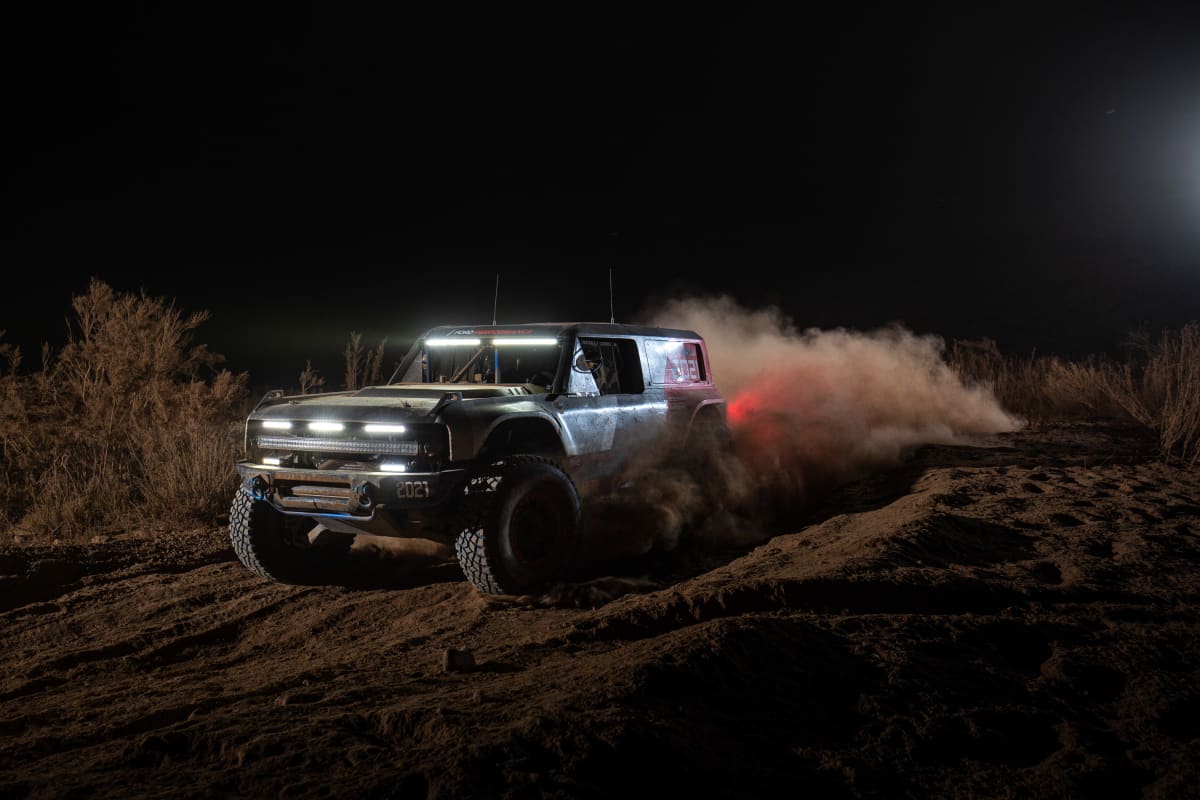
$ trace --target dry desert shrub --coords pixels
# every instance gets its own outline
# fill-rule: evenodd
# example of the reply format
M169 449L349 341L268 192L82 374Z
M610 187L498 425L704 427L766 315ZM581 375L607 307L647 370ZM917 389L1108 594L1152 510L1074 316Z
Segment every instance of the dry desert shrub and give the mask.
M1104 390L1100 377L1101 367L1095 356L1079 362L1068 361L1056 356L1040 356L1035 353L1021 357L1002 354L995 341L986 339L968 341L954 340L947 349L947 361L968 382L988 386L1006 409L1035 423L1093 418L1097 416L1119 416L1121 411Z
M299 384L299 394L304 395L320 393L323 389L326 382L324 377L320 375L319 370L313 367L311 360L306 360L305 368L301 372L298 380Z
M362 335L352 331L344 352L345 372L345 390L353 390L376 384L382 381L382 369L386 340L384 338L373 350L364 350L362 343Z
M1129 339L1130 357L1125 363L1109 365L1100 375L1104 390L1130 417L1156 432L1165 459L1193 467L1200 464L1200 322L1192 321L1177 331L1163 331L1156 340L1141 332Z
M351 331L343 352L344 374L344 382L342 390L352 391L381 383L384 379L383 368L387 338L382 339L372 350L364 348L362 334ZM298 378L298 393L302 395L321 393L326 389L327 381L313 365L311 359L307 359L305 365Z
M137 523L154 525L212 520L227 504L235 483L234 465L240 448L240 419L247 403L246 377L216 368L222 358L191 342L197 327L208 318L206 312L184 314L164 299L119 292L94 279L85 293L73 298L69 340L57 355L44 349L42 368L26 376L18 373L19 351L7 350L10 367L0 380L3 411L0 415L0 497L4 522L38 536L80 537L96 529Z
M1192 321L1177 330L1164 330L1156 340L1144 332L1130 336L1125 361L1093 356L1074 362L1057 356L1004 356L993 340L953 341L947 352L947 360L964 379L990 387L1006 409L1038 424L1101 417L1132 419L1155 432L1163 459L1191 466L1200 465L1200 322Z

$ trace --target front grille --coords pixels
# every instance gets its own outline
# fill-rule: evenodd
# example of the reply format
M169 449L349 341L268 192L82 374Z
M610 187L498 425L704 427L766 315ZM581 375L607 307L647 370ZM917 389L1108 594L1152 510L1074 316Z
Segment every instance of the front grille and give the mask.
M416 440L393 441L359 441L312 437L260 436L257 444L261 449L312 452L396 455L417 455L419 451L419 444Z

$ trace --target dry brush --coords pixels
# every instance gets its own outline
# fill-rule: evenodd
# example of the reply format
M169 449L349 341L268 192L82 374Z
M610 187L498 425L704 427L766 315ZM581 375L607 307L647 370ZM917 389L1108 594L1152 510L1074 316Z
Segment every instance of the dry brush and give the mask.
M163 298L119 292L94 279L85 293L73 298L68 342L56 353L45 347L41 368L27 375L19 373L20 353L15 347L8 350L9 368L0 380L4 411L0 419L0 522L38 538L55 537L76 538L118 526L175 526L213 520L228 504L240 442L239 417L246 411L246 377L218 368L221 357L192 342L197 328L208 318L205 312L184 314Z
M1036 424L1103 417L1132 420L1155 432L1163 460L1192 467L1200 465L1200 321L1192 321L1175 330L1163 330L1156 338L1142 331L1129 336L1123 361L1097 355L1074 361L1052 355L1004 356L991 339L952 342L946 355L950 363L966 379L991 388L1005 407Z

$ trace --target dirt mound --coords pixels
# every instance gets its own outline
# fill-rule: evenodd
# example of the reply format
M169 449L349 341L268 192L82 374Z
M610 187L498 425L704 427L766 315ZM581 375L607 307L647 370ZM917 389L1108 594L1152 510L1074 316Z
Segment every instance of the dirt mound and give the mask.
M352 586L285 587L260 581L233 561L220 530L166 538L132 535L92 546L0 549L0 797L223 795L407 797L614 796L658 791L716 796L1111 796L1180 797L1200 780L1200 631L1195 614L1200 596L1200 477L1148 459L1148 442L1127 430L1077 426L999 435L970 446L925 447L901 467L843 487L794 528L753 549L700 554L689 561L634 560L621 575L593 575L539 597L486 598L471 589L454 565L424 553L419 565L362 548L364 576Z

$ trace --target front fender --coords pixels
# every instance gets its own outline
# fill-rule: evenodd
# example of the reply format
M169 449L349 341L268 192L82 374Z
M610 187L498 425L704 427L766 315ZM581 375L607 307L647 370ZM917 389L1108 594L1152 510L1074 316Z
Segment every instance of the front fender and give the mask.
M448 406L437 416L437 421L446 426L449 433L450 459L457 462L473 460L477 457L492 434L503 425L513 422L525 420L546 424L569 454L572 450L568 432L557 418L545 408L543 403L533 400L511 401L498 403L489 398L485 400L466 400Z

